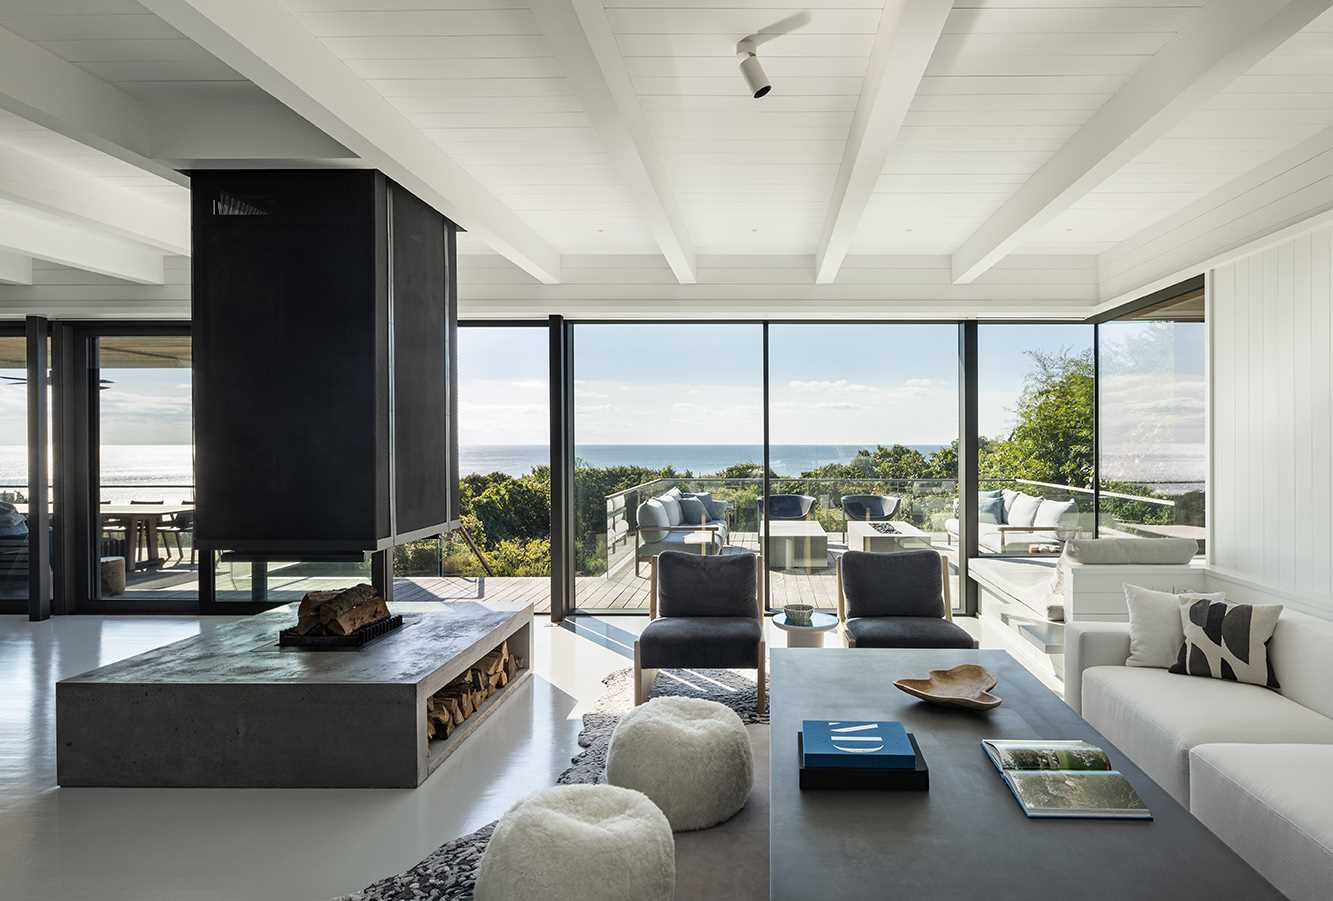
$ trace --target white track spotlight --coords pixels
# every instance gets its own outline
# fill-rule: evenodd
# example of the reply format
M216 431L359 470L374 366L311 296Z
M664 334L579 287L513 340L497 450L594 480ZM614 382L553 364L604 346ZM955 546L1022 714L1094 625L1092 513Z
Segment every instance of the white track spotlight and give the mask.
M765 97L771 90L771 84L758 59L754 41L748 38L737 43L736 52L740 70L746 81L755 99Z

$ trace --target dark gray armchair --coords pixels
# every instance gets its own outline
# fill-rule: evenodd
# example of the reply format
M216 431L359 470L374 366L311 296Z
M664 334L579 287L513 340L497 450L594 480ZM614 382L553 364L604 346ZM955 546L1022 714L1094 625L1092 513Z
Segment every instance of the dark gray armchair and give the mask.
M770 517L773 520L803 520L809 518L816 498L810 496L791 494L775 494L768 497ZM758 503L759 522L763 521L765 509L764 498L759 498Z
M977 643L968 632L952 622L952 605L946 558L934 550L923 549L888 553L848 551L838 559L837 598L839 623L848 647L915 648L977 648Z
M847 521L889 521L898 510L901 498L895 496L875 495L845 495L840 499Z
M763 636L763 611L757 588L760 574L757 556L749 552L707 557L667 550L656 557L651 575L649 622L634 645L634 702L637 706L648 699L658 668L757 669L757 708L762 714L766 709L766 648Z

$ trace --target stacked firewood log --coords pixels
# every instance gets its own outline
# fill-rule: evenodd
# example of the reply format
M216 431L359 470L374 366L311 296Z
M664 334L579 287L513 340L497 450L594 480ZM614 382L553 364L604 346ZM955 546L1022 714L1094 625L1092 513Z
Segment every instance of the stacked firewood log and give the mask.
M444 739L479 709L485 700L505 686L525 667L525 661L510 652L506 641L429 698L427 705L427 731L429 739Z
M360 584L347 589L309 592L301 601L298 613L297 633L301 635L346 636L360 628L391 616L385 601L371 585Z

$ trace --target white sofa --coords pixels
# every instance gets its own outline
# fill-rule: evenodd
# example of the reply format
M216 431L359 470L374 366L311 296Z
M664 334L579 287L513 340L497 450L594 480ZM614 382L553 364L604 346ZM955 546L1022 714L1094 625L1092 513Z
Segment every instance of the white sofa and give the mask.
M1281 690L1124 666L1129 652L1128 623L1070 622L1065 633L1065 686L1067 701L1143 770L1283 892L1296 901L1326 901L1333 893L1333 708L1333 622L1285 610L1270 643L1270 653Z
M1059 547L1063 540L1059 535L1077 530L1079 515L1074 498L1060 500L1044 499L1009 489L980 492L978 502L999 501L991 512L979 512L978 533L978 547L983 553L1004 554L1029 554L1037 547ZM951 542L959 539L960 527L955 500L955 516L946 520L945 527Z

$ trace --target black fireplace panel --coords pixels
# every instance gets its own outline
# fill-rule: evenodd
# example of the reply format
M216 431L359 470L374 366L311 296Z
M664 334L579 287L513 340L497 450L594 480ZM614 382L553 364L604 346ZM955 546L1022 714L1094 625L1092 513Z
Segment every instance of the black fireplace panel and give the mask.
M417 457L448 435L447 293L452 289L444 251L452 224L378 172L353 170L195 172L193 176L193 325L197 492L196 539L201 546L253 553L354 553L386 548L410 531L447 528L449 487L457 477L446 469L452 453L437 453L435 467Z

